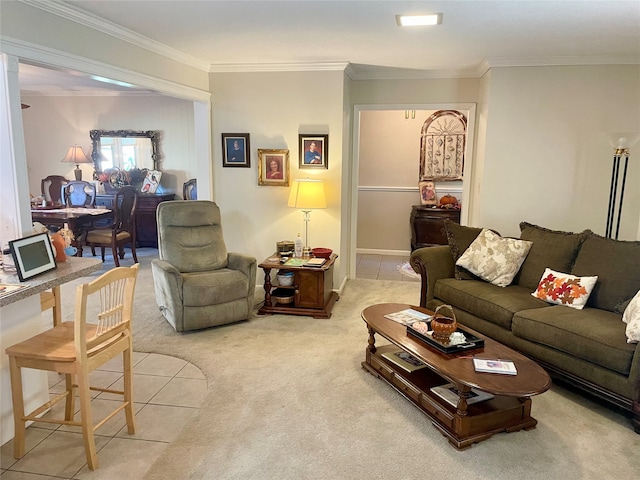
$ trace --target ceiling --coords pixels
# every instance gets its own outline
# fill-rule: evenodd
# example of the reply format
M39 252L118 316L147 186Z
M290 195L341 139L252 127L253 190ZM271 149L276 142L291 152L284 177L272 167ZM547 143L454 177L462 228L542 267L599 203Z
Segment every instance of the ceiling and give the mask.
M46 4L47 10L124 38L143 47L208 71L252 71L279 68L310 69L317 64L348 64L351 78L409 78L455 76L480 76L489 66L536 65L619 64L640 63L640 0L525 0L475 1L469 0L423 1L306 0L290 1L186 1L148 0L126 1L94 0L60 0ZM26 66L21 79L22 89L41 94L50 91L91 89L132 92L131 88L115 86L93 81L87 85L84 75L58 75L58 85L42 76L29 79L27 73L39 74ZM396 14L443 13L442 25L431 27L400 28L396 24ZM45 8L44 4L28 0L29 5Z

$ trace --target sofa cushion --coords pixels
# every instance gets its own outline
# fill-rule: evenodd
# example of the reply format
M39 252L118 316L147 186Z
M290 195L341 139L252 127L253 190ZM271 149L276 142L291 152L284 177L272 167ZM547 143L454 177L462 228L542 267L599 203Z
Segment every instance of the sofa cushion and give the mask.
M487 229L483 229L482 231L460 258L456 261L456 265L462 266L474 274L491 283L503 287L510 284L520 268L531 247L532 242L510 238L504 238Z
M583 309L597 281L598 276L579 277L555 271L551 269L547 268L543 274L542 278L536 289L532 294L533 296L549 303L568 306L577 309Z
M633 297L640 288L640 241L622 241L609 239L590 233L582 245L570 274L578 276L598 276L598 281L587 303L588 307L600 308L613 312L619 304Z
M570 272L580 248L590 231L576 233L552 230L525 222L520 222L521 238L533 242L530 251L513 283L532 289L536 288L545 269L549 268L562 272Z
M454 264L467 249L481 232L483 228L479 228L463 226L447 218L444 221L444 228L451 253L453 258ZM478 277L462 267L455 264L454 277L459 280L478 280Z
M640 342L640 290L629 303L624 312L622 320L626 325L626 334L628 343L636 343Z
M247 276L238 271L225 268L208 272L203 272L187 273L183 274L183 284L182 288L183 304L186 307L194 307L215 305L232 301L243 298L246 298L249 285Z
M624 325L620 320L620 315L600 309L588 308L581 310L570 309L559 306L548 306L544 308L519 311L513 316L512 333L517 336L536 343L548 346L624 375L629 374L635 346L626 342Z
M499 287L481 280L461 282L448 277L448 279L440 279L435 283L434 296L439 300L507 329L511 329L511 323L514 313L521 310L548 307L546 302L532 297L529 289L514 285L506 287Z

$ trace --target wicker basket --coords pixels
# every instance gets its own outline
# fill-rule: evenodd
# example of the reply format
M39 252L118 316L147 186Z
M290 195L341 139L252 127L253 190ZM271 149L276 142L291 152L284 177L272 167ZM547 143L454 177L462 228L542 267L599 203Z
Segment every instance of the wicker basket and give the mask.
M288 304L293 303L294 299L294 294L293 290L289 289L278 288L273 290L271 294L271 300L281 304Z

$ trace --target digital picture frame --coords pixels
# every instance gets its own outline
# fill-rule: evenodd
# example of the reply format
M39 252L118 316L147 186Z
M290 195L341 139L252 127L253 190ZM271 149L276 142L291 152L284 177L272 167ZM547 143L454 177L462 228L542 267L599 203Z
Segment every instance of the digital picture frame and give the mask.
M14 260L18 276L21 282L28 279L55 269L57 265L55 260L55 256L51 242L47 233L38 234L14 240L9 242L10 249Z

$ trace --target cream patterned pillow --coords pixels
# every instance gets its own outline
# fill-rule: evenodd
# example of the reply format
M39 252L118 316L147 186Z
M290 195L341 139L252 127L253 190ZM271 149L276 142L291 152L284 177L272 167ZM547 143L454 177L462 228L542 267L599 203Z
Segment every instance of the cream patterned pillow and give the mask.
M456 262L457 265L466 269L481 278L495 285L504 287L509 285L519 270L533 243L529 241L508 238L504 238L487 229L483 229L469 247Z
M531 295L547 302L554 304L562 305L581 310L585 305L598 279L598 276L587 276L579 277L555 271L547 267L536 289Z
M636 343L640 342L640 291L638 291L624 311L622 321L627 324L626 331L627 343Z

